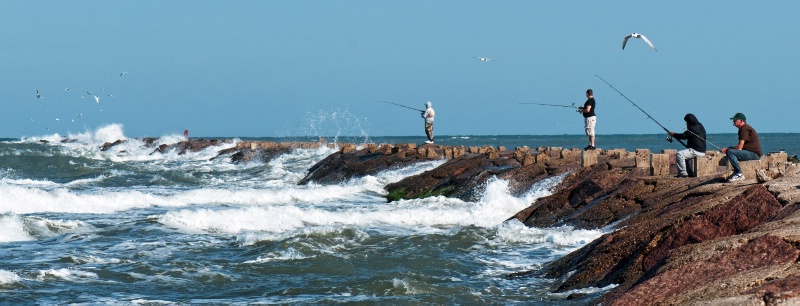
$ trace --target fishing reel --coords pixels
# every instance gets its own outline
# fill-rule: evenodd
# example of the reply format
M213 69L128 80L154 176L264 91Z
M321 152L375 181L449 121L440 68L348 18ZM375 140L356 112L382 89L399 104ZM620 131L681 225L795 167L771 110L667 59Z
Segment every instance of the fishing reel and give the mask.
M667 136L666 139L668 142L672 143L673 141L673 137L671 136Z

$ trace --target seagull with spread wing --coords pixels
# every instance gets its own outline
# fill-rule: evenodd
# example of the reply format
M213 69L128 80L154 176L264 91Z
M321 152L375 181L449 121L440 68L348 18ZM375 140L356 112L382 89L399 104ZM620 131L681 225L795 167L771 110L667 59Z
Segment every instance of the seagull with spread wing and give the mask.
M658 51L655 47L644 35L637 33L633 33L628 35L624 37L623 43L622 45L622 49L624 49L629 38L633 37L634 38L639 38L645 41L653 50Z

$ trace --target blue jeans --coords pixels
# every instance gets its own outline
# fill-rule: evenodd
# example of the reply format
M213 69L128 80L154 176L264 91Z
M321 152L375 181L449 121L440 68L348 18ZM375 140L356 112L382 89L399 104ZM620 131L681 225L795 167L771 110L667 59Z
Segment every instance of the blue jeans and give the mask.
M678 151L676 157L676 162L679 174L686 176L688 173L686 167L686 160L689 159L701 156L705 156L705 152L700 152L690 148L684 150Z
M741 169L738 161L756 160L761 159L759 155L751 151L744 150L740 150L728 148L726 152L726 155L730 162L733 168L733 173L741 173Z

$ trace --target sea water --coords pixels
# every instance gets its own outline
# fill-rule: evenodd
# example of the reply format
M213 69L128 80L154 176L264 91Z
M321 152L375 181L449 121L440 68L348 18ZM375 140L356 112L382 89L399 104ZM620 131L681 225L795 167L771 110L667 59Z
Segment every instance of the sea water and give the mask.
M538 183L520 197L509 194L507 180L491 179L483 186L480 200L469 202L443 197L385 202L385 185L439 166L445 161L423 162L334 185L296 184L316 162L335 152L335 148L298 149L265 163L232 164L228 156L216 157L220 149L233 147L238 139L224 145L182 155L173 151L161 154L136 139L126 138L120 125L109 125L91 132L65 136L56 135L0 140L0 304L249 304L253 303L478 304L583 304L614 286L553 293L560 280L535 277L508 279L510 273L537 269L601 236L607 229L583 230L565 226L553 228L529 228L508 218L550 192L564 176L553 176ZM560 136L444 136L436 139L441 144L475 146L483 145L583 147L585 135ZM643 148L655 149L672 145L655 135L598 135L598 147ZM765 151L782 148L796 155L797 134L762 135ZM420 143L422 137L371 137L377 143ZM182 134L161 137L156 145L182 141ZM102 143L126 139L124 143L101 152ZM327 137L335 141L361 143L366 139ZM736 135L711 135L721 143ZM584 299L566 300L571 293L582 293ZM305 140L297 138L262 138L282 141ZM781 146L765 140L781 139Z

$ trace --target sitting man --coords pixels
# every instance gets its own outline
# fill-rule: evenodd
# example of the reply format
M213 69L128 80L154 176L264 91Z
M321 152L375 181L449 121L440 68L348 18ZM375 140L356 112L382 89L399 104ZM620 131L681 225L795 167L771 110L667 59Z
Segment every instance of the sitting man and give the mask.
M686 164L686 160L692 158L705 156L706 146L706 132L704 127L693 114L690 113L685 115L684 120L687 126L687 130L681 134L669 132L669 135L677 139L687 139L687 148L677 152L676 160L678 171L677 178L683 178L688 177L688 174Z
M745 179L738 161L757 160L763 155L762 152L758 135L752 127L746 123L746 118L744 114L741 113L737 113L730 119L733 120L733 125L738 128L738 137L739 141L736 146L721 149L722 153L726 155L730 162L733 168L733 173L728 177L728 181L736 181Z

